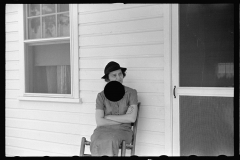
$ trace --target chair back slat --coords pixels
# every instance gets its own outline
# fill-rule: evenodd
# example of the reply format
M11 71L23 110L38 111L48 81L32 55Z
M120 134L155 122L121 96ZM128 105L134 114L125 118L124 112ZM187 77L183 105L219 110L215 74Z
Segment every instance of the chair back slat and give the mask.
M138 106L137 104L138 108L137 115L135 123L133 125L133 138L131 144L132 145L131 154L132 156L135 152L135 148L136 140L137 128L139 115L140 109L140 104L142 103L138 102Z

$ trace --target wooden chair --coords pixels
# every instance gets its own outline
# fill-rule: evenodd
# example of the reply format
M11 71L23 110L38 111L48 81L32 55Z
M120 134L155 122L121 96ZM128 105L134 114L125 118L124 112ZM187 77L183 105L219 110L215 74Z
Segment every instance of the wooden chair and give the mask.
M123 141L119 148L120 150L121 148L121 156L125 156L126 152L126 148L127 149L131 150L131 155L134 155L135 153L136 136L137 132L138 116L139 116L140 104L141 104L139 101L138 106L138 111L136 121L133 123L131 123L132 128L133 132L133 136L132 141L130 144L126 144L126 143L127 142ZM91 142L86 140L86 138L84 137L82 137L80 152L80 156L92 156L89 154L84 154L85 149L85 145L90 145Z

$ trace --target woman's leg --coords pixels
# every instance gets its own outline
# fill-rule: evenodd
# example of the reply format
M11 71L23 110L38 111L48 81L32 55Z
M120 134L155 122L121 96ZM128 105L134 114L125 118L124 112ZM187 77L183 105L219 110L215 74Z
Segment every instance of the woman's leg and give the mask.
M132 133L131 131L119 130L108 128L107 128L101 127L103 128L96 129L91 137L91 142L90 149L92 156L105 156L103 155L112 156L118 156L119 148L119 146L122 142L124 140L128 143L130 143L132 138Z

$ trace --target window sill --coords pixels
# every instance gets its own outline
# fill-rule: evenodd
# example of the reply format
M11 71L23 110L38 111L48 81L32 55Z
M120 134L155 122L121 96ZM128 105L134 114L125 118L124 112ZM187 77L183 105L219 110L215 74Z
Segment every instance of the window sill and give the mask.
M18 100L23 101L39 101L52 102L56 102L71 103L82 103L81 99L79 98L54 98L50 97L52 98L48 97L50 98L44 97L18 97Z

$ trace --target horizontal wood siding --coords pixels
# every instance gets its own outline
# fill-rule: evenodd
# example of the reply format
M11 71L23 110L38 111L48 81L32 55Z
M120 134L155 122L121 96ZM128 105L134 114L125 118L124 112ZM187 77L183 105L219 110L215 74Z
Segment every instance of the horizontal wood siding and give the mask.
M116 61L122 66L127 68L127 73L123 83L125 85L138 90L138 98L142 105L141 106L137 138L136 154L141 156L158 155L164 154L164 147L165 143L164 138L165 133L164 104L164 50L163 9L162 5L151 5L147 4L135 5L116 4L111 7L107 5L100 6L96 5L79 5L79 28L80 34L79 38L80 82L80 95L83 101L83 105L88 104L94 107L97 93L103 90L106 83L101 78L104 73L104 68L109 61Z
M18 100L20 86L19 56L18 27L18 7L22 5L14 4L8 4L6 7L6 53L6 98L5 102L6 114L6 146L5 148L7 156L70 156L79 155L81 139L84 135L88 140L96 127L94 112L97 93L102 91L106 83L101 78L105 65L110 61L116 61L122 66L127 68L127 74L124 80L124 85L134 88L138 91L138 98L142 105L139 117L139 122L136 149L136 155L143 156L159 156L165 152L165 144L164 137L165 133L164 82L164 55L163 51L164 47L163 28L163 9L162 5L138 4L101 4L97 5L93 4L79 4L78 8L79 26L79 76L81 104L54 102L47 102L25 101Z

